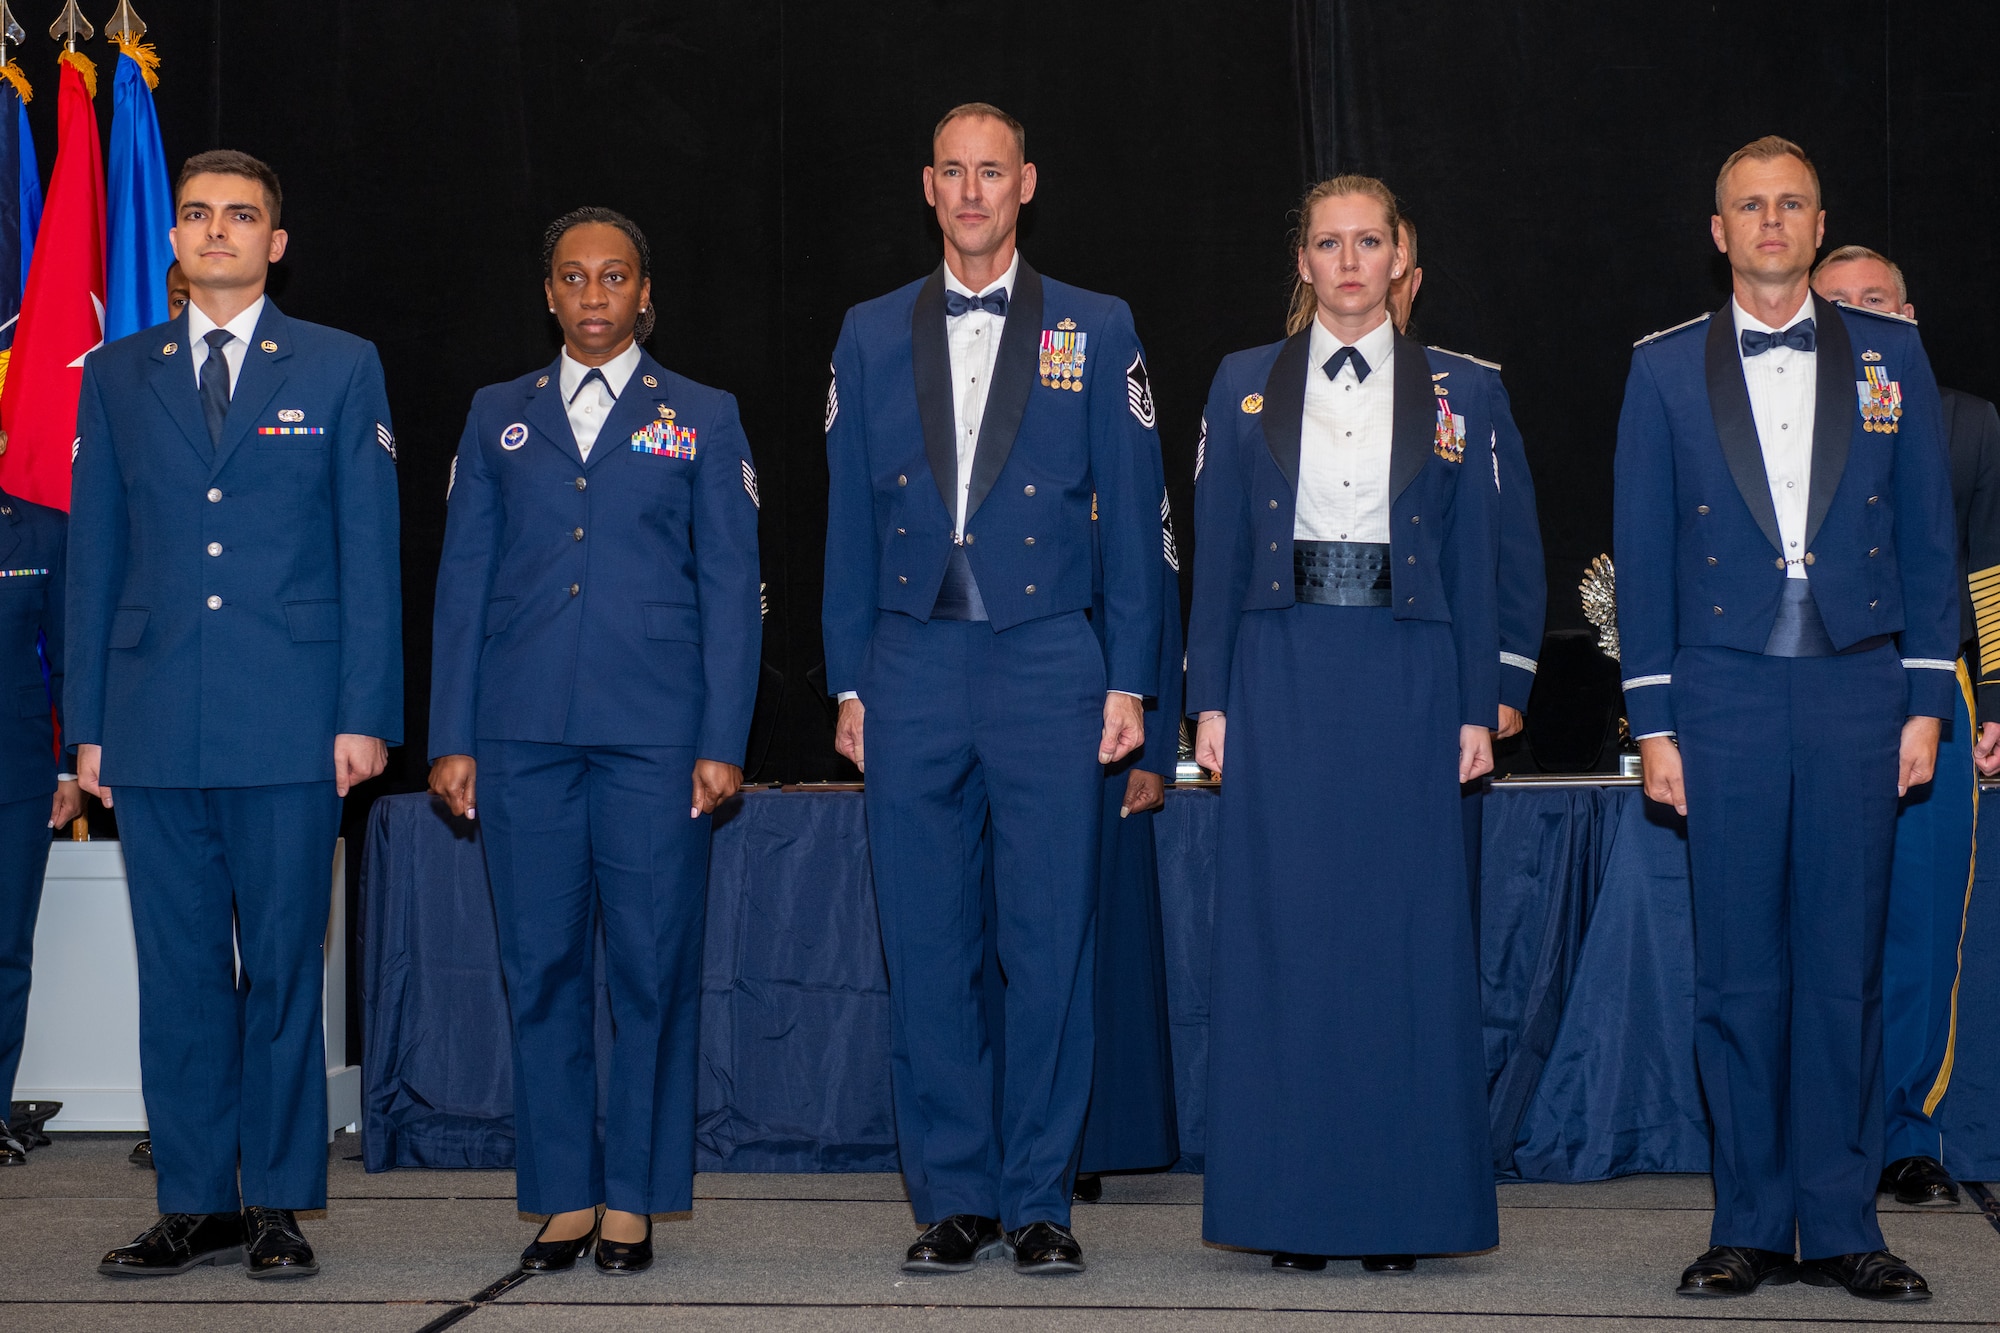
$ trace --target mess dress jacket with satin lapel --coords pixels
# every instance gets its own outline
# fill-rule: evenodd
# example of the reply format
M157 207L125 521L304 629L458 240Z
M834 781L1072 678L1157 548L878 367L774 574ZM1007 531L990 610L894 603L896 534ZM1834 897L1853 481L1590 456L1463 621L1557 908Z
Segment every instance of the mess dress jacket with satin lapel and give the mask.
M1186 712L1226 711L1238 629L1243 612L1294 605L1293 546L1306 374L1318 372L1307 363L1309 329L1283 341L1233 354L1219 368L1206 406L1197 457L1195 592L1188 639ZM1436 409L1397 410L1390 458L1392 606L1395 619L1449 622L1458 660L1460 723L1496 727L1499 697L1498 598L1494 574L1496 497L1491 457L1495 376L1467 357L1430 350L1398 334L1393 364L1397 402L1447 403L1465 421L1463 461L1446 460L1434 447Z
M1620 422L1616 462L1615 537L1621 670L1631 731L1637 737L1675 732L1671 687L1677 648L1708 645L1761 654L1767 645L1787 576L1777 522L1737 347L1733 310L1726 304L1719 312L1642 341L1634 351ZM1814 295L1818 375L1806 541L1812 598L1837 651L1878 635L1895 635L1908 676L1910 715L1951 716L1960 630L1954 524L1938 389L1915 326L1911 321L1826 301ZM1863 429L1870 372L1900 386L1901 414L1892 432Z
M335 734L358 734L401 744L403 700L398 509L395 445L379 359L372 344L344 332L288 318L269 302L246 352L219 445L211 444L194 381L186 315L95 350L84 363L70 521L80 538L69 559L65 746L103 746L103 781L112 786L208 788L330 781Z
M0 655L0 704L7 722L0 730L0 804L54 793L56 774L67 770L56 753L52 703L60 705L63 693L65 574L68 517L62 511L20 500L0 491ZM48 677L45 683L37 642L44 642Z
M694 746L698 757L740 766L744 759L761 649L756 475L734 396L678 376L644 353L584 462L564 408L558 364L478 391L454 462L435 616L430 755L474 754L476 740L529 741L584 746Z

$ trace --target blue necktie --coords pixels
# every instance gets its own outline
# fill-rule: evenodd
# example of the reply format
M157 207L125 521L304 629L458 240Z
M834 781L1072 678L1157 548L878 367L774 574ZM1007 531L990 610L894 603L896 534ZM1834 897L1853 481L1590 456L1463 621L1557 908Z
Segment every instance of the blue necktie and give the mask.
M593 367L589 369L568 401L572 406L588 384L594 380L604 385L606 395L615 402L616 394L611 390L607 379L600 368Z
M1336 378L1343 365L1351 361L1357 381L1365 381L1371 368L1355 346L1341 346L1324 364L1323 369L1329 380Z
M971 312L983 310L999 317L1005 317L1008 309L1008 295L1006 289L1001 288L982 296L967 296L957 291L947 290L945 294L945 305L948 316L955 317Z
M231 400L230 370L222 349L234 338L227 329L217 328L203 336L209 351L198 376L198 387L205 419L212 447L218 447Z
M1816 352L1816 328L1813 320L1809 318L1798 322L1779 333L1766 333L1758 330L1744 329L1740 334L1743 356L1757 356L1774 347L1783 346L1806 352Z

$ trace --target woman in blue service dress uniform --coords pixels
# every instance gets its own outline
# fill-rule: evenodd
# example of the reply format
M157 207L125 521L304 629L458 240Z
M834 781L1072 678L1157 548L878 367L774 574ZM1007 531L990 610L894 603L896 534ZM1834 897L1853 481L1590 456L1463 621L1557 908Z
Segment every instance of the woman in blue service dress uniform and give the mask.
M1204 1235L1209 1242L1273 1253L1278 1271L1321 1271L1330 1256L1360 1256L1368 1272L1411 1272L1417 1255L1478 1251L1498 1244L1476 972L1458 815L1459 785L1490 770L1498 707L1494 477L1486 370L1398 335L1386 309L1391 280L1405 262L1394 196L1376 179L1346 175L1317 185L1301 204L1289 338L1225 358L1211 386L1197 461L1195 574L1185 703L1198 722L1197 760L1222 776L1212 980Z
M711 812L739 788L760 650L756 477L733 397L670 373L640 348L653 322L648 243L633 222L606 209L579 209L553 223L545 238L542 275L564 346L555 363L477 393L453 466L435 615L430 744L432 790L481 826L513 1029L517 1194L522 1211L550 1216L520 1260L528 1271L566 1270L591 1251L602 1272L636 1274L653 1262L651 1214L690 1209L701 959ZM593 942L601 925L613 1034L602 1101L594 1037Z

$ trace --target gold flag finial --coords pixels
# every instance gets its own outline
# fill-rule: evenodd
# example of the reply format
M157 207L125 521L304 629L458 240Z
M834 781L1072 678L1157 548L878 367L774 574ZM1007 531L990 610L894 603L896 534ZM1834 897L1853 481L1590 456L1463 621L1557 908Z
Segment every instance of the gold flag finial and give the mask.
M81 12L77 0L67 0L61 13L51 25L49 31L52 38L63 43L68 51L74 52L79 41L87 40L95 35L94 27Z

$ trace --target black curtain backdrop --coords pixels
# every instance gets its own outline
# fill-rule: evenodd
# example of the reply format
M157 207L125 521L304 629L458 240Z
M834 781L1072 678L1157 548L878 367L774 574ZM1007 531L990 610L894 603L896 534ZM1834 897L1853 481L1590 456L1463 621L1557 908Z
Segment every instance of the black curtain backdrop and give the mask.
M816 672L824 510L823 405L829 354L845 307L924 274L940 253L918 180L933 120L953 102L991 99L1025 120L1042 190L1026 219L1024 249L1046 273L1127 298L1147 344L1180 539L1191 548L1192 451L1208 380L1223 353L1279 337L1290 277L1284 238L1304 185L1335 168L1382 175L1423 228L1417 330L1429 341L1503 362L1538 486L1555 631L1581 627L1574 583L1590 557L1610 547L1611 451L1631 340L1720 305L1727 273L1706 237L1713 173L1729 150L1767 131L1799 139L1820 165L1829 213L1828 246L1858 240L1903 262L1942 381L1990 397L2000 394L2000 310L1994 305L1996 17L1990 4L1843 0L1789 11L1749 5L1268 0L1239 5L1121 0L1054 9L931 0L474 2L155 0L142 8L164 61L157 99L170 159L220 145L260 154L283 174L292 249L273 286L288 312L368 336L383 352L401 452L409 742L362 797L423 784L430 619L449 465L472 391L551 360L557 344L535 271L543 225L582 202L626 210L651 234L662 320L650 348L671 367L737 394L762 475L767 691L754 776L798 780L843 776ZM42 35L50 0L23 19L43 169L53 163L53 45ZM110 47L99 40L101 123L110 122Z

